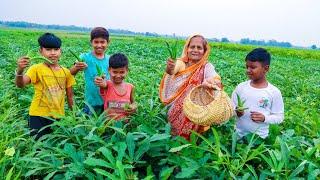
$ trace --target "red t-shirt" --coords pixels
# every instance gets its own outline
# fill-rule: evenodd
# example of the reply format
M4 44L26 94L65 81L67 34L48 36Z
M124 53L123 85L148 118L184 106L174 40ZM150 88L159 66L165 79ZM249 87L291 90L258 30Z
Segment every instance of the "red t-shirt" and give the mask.
M111 119L112 118L118 120L127 116L127 115L124 109L125 105L126 104L130 104L131 102L131 93L133 86L132 84L128 83L123 83L124 89L125 89L125 93L124 94L120 94L115 88L113 82L109 80L107 80L107 87L106 89L102 88L100 88L100 93L104 101L104 108Z

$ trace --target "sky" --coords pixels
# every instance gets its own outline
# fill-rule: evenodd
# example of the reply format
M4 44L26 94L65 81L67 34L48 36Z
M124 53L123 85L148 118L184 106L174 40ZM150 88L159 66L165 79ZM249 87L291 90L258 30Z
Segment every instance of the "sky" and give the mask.
M289 42L297 46L302 46L309 47L314 44L320 48L320 0L46 0L1 0L0 13L0 20L5 21L24 21L43 24L74 25L88 27L102 26L111 29L123 29L138 32L154 32L160 34L172 34L188 36L194 33L199 33L203 35L207 38L221 38L226 37L230 40L238 41L243 38L248 38L258 40L273 40Z

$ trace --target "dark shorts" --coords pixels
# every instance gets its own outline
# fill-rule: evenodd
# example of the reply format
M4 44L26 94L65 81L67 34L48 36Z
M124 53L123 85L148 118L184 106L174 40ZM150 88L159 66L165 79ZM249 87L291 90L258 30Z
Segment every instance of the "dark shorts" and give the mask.
M53 123L53 121L48 119L44 117L38 116L30 116L29 119L28 124L31 131L30 134L31 136L35 136L36 135L35 139L37 140L42 136L46 134L48 134L52 133L52 129L49 127L47 127L41 130L40 129Z
M101 115L99 114L103 113L104 109L104 105L100 105L96 106L91 106L97 115ZM83 109L83 112L90 116L94 113L93 112L92 113L90 109L86 104Z

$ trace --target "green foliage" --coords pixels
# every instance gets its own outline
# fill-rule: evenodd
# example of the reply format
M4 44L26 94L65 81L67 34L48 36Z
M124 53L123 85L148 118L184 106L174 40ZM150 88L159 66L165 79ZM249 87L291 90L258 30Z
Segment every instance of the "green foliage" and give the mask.
M166 41L165 40L166 47L169 53L170 57L172 60L176 60L177 59L178 45L178 40L175 40L174 44L172 45L171 45Z
M1 179L25 179L39 176L48 179L176 179L297 179L301 178L316 179L320 176L320 144L319 105L320 89L319 85L320 73L319 64L320 56L318 50L302 50L275 48L268 48L272 54L271 70L268 75L268 80L280 89L284 98L285 106L285 119L282 124L270 126L270 136L266 141L250 135L239 141L233 127L235 123L234 119L221 126L214 126L207 132L203 134L193 133L189 142L180 137L174 137L170 135L171 128L166 119L167 108L160 103L158 97L158 87L165 68L163 60L167 58L167 52L163 45L166 40L159 38L150 38L123 36L112 36L112 43L106 53L124 52L130 58L130 70L126 80L134 84L136 89L136 100L139 105L137 112L131 118L129 123L111 121L104 116L95 114L90 117L83 114L77 106L73 111L67 110L66 117L52 124L53 133L45 136L38 142L29 137L29 131L27 127L28 110L32 97L33 91L32 87L21 89L16 88L14 84L14 71L16 67L16 60L38 46L36 39L43 31L33 31L0 29L0 85L0 169ZM238 83L246 80L245 74L244 57L254 47L240 45L211 43L212 51L209 58L221 76L226 91L229 95ZM62 49L66 52L71 49L75 52L85 52L90 50L88 34L61 32L55 32L63 41ZM77 84L74 88L75 102L79 107L83 107L84 91L83 76L76 76ZM66 67L72 67L74 56L70 53L63 53L59 63ZM6 149L14 148L15 152L5 154Z
M70 48L69 51L74 57L75 57L77 61L82 61L80 57L77 55L75 54L77 53L73 52Z

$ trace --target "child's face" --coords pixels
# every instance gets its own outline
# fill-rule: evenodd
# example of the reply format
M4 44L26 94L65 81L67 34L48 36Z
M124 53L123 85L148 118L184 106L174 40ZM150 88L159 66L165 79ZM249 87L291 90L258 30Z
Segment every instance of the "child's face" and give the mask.
M97 54L104 54L107 48L108 42L106 39L100 37L98 38L94 38L91 42L91 44L96 55Z
M250 79L254 81L259 80L265 78L265 76L269 69L269 65L264 65L263 63L256 61L255 62L247 60L246 63L246 72L249 78Z
M50 60L55 64L58 64L59 59L61 55L61 49L59 48L47 48L41 47L40 50L39 49L41 55Z
M189 60L196 62L200 60L203 56L204 54L204 50L203 39L200 37L193 37L191 40L187 50L187 55Z
M125 78L128 72L128 68L126 67L122 67L120 68L110 68L108 69L110 76L111 81L116 84L118 84L122 83L122 82Z

